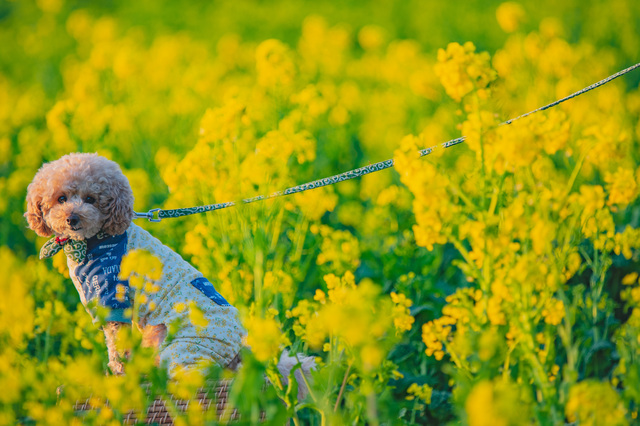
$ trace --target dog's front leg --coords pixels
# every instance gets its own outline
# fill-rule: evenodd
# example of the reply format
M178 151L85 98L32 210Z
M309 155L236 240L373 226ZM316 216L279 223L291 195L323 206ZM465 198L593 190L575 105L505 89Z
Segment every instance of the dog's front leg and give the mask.
M145 326L142 330L142 347L156 348L158 351L167 336L167 328L163 323L158 325L149 325ZM156 366L160 366L160 357L157 350L156 357L155 362Z
M109 360L108 366L114 375L120 375L124 374L124 366L121 359L126 356L126 352L121 355L117 349L117 335L120 328L124 326L129 326L129 324L121 322L107 322L103 329L105 336Z

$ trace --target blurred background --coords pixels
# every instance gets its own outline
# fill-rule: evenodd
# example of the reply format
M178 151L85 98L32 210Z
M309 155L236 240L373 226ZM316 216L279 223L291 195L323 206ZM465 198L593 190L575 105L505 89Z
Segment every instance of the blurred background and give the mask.
M433 117L443 94L429 67L435 62L436 51L451 42L473 41L478 50L494 54L510 40L535 31L555 35L580 50L596 50L604 69L613 70L631 64L640 48L637 30L640 18L640 5L633 1L524 1L516 3L493 1L449 2L415 1L347 1L343 2L237 1L195 2L185 5L161 1L120 1L80 2L58 0L4 1L0 4L0 41L1 146L0 187L6 195L0 207L3 217L1 243L25 255L34 251L24 234L21 214L26 185L40 164L72 151L107 151L140 181L137 207L141 209L163 204L168 190L158 178L158 164L172 155L181 156L196 143L200 121L207 109L222 106L230 88L255 75L255 46L273 37L306 60L298 71L311 78L294 83L300 87L317 78L309 70L358 79L376 94L367 97L366 111L360 111L363 128L357 129L365 142L329 132L317 149L341 150L344 156L318 155L309 178L318 178L389 158L404 134L421 131L428 122L455 119L451 117ZM413 98L396 103L387 95L398 87L412 91ZM558 69L577 61L565 56L541 58ZM640 77L637 72L624 78L626 87L636 87ZM526 99L527 93L511 93L515 98ZM517 115L522 109L503 111ZM250 194L232 194L237 198ZM69 135L56 137L60 131Z

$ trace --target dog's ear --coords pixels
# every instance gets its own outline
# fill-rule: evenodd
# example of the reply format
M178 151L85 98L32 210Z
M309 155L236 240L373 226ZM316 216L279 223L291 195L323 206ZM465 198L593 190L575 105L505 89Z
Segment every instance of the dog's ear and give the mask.
M102 230L111 235L119 235L125 232L131 223L134 215L133 204L134 200L133 193L128 181L124 175L120 174L117 178L110 182L110 185L105 194L106 206L101 210L108 216Z
M42 209L42 197L37 194L34 194L31 184L28 189L27 200L27 211L24 215L30 228L40 236L44 237L48 237L52 235L54 231L45 223L44 216Z

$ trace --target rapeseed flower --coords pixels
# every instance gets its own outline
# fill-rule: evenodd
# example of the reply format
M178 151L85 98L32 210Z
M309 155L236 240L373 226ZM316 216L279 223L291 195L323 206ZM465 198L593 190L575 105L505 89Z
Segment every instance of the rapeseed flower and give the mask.
M587 425L596 425L600 424L617 425L625 425L629 423L625 417L626 411L618 394L608 383L591 380L587 380L576 384L569 389L569 398L565 408L565 413L569 421Z
M508 33L511 33L517 30L525 16L525 9L518 3L509 1L501 4L499 6L496 10L496 16L498 23L503 30Z
M468 42L463 45L456 43L450 43L446 49L439 49L438 54L438 63L435 67L435 73L438 76L448 95L458 102L466 95L475 90L485 89L496 77L496 73L489 67L489 54L485 52L478 54L474 53L476 48L473 43Z
M531 422L531 416L529 404L530 400L525 390L520 388L512 383L503 381L499 379L491 381L486 380L480 382L473 387L466 400L465 405L465 409L467 416L467 420L471 426L525 424Z
M263 42L256 48L256 66L258 74L258 83L267 87L286 86L291 85L295 76L295 71L294 64L290 57L289 49L279 40L271 39Z
M433 389L429 386L425 384L423 385L419 385L416 383L412 383L407 390L408 395L405 399L412 400L417 399L421 400L427 404L431 404L432 393Z
M158 258L149 252L144 250L132 250L124 256L121 264L119 278L125 280L134 275L142 276L154 281L158 281L162 276L162 263Z
M280 326L275 319L269 317L263 318L252 315L244 319L244 324L248 334L246 340L247 345L251 348L252 352L259 361L263 362L267 362L277 358L283 346L290 344L289 340L282 334Z
M607 191L609 195L607 202L608 205L619 205L624 207L635 200L639 194L638 189L638 185L635 179L633 170L624 168L619 168L616 172L605 174L605 182L607 182Z

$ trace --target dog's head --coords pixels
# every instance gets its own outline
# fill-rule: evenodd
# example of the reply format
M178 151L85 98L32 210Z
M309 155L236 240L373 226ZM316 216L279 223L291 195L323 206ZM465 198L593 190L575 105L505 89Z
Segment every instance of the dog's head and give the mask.
M31 229L41 236L51 236L52 234L77 240L86 239L95 235L101 230L111 235L121 235L129 226L133 218L133 194L128 181L116 163L96 154L75 153L66 155L55 161L44 164L35 176L27 191L27 210L25 216Z

